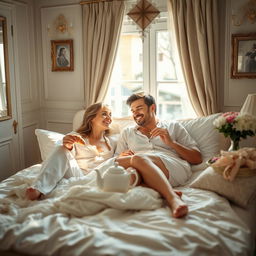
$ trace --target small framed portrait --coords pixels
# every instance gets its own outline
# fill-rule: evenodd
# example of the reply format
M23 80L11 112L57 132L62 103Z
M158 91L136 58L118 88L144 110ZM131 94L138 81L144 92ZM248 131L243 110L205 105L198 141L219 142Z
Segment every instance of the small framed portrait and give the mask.
M74 63L73 44L73 40L69 39L71 40L51 40L51 51L52 67L52 71L74 71Z
M232 61L231 74L231 78L256 78L256 34L254 33L252 34L233 34L232 37Z

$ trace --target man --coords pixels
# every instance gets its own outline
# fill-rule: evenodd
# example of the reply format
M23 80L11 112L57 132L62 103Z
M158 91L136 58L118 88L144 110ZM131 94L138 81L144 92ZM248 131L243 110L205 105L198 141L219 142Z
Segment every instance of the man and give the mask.
M133 117L137 125L134 127L129 127L124 130L121 135L118 143L116 152L119 156L116 161L125 168L134 167L140 175L143 183L147 186L159 192L166 200L172 211L173 217L179 218L185 216L188 212L188 207L181 199L181 192L175 192L172 187L185 183L191 175L190 164L198 164L202 162L201 154L198 149L195 142L181 125L177 122L164 123L159 121L156 117L156 104L154 98L150 95L140 94L132 94L127 100L127 104L130 106Z

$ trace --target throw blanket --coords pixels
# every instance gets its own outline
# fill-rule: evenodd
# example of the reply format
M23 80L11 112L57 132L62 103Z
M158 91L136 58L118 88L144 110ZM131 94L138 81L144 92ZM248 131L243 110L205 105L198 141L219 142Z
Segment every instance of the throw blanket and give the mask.
M85 177L79 178L63 179L57 187L51 193L40 200L34 201L30 201L25 198L25 190L32 182L34 178L33 176L29 177L24 181L24 177L17 178L9 181L8 188L12 187L12 191L7 189L6 193L9 197L0 199L0 213L17 216L17 221L20 222L24 221L27 216L34 213L39 213L45 216L57 213L62 213L79 217L90 215L93 215L107 208L113 208L123 210L150 210L162 207L162 200L157 192L151 189L143 187L136 187L125 193L104 192L99 189L96 184L96 172L92 172Z

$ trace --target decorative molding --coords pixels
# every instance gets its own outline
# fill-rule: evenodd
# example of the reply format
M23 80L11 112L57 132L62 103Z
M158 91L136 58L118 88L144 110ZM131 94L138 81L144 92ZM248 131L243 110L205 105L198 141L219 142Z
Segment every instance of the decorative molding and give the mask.
M29 123L28 123L24 125L23 124L23 128L22 126L23 130L29 127L36 126L34 127L38 128L39 124L38 122L31 122Z
M4 143L7 144L5 143L9 144L6 142L11 141L12 141L12 137L7 137L3 138L0 138L0 145L3 145ZM9 143L10 143L11 142L9 142Z

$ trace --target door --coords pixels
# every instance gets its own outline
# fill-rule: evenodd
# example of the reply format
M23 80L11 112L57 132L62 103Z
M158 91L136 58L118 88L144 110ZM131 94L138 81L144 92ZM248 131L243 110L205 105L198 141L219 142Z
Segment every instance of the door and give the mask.
M10 5L2 3L0 3L0 11L1 21L5 20L5 26L3 21L0 32L1 34L1 38L0 45L2 50L0 66L1 70L1 75L0 79L1 87L0 86L1 106L2 106L0 120L0 181L10 176L16 172L21 169L22 164L19 143L19 125L17 107L17 100L15 80L15 76L14 47L14 43L12 33L12 26L13 20L12 13L12 9Z

